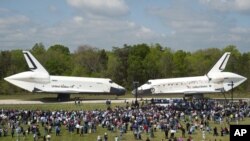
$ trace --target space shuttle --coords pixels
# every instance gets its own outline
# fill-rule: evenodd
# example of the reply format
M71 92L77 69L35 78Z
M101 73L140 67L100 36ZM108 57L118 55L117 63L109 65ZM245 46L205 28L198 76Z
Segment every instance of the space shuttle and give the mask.
M30 71L23 72L4 78L7 81L12 84L17 86L30 92L39 93L51 93L58 94L58 100L66 100L70 98L70 94L107 94L124 95L126 91L125 88L113 82L111 79L107 78L100 78L80 77L58 76L54 76L49 74L48 72L37 60L29 51L23 51L23 54L30 70Z
M154 94L152 95L165 94L181 94L194 96L197 95L202 95L205 93L217 93L226 92L238 86L248 79L247 78L238 74L230 72L223 72L229 59L231 52L227 52L223 54L223 55L208 73L203 76L187 77L176 78L160 79L155 79L149 80L144 84L141 86L137 88L137 94L141 95ZM135 90L133 90L132 93L135 94Z

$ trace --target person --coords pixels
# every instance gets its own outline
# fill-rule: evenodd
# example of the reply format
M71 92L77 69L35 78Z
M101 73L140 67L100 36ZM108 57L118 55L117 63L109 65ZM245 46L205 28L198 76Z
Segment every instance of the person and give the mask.
M153 138L154 138L154 131L152 127L150 128L149 129L150 133L149 131L150 134L150 137Z
M221 136L224 136L224 130L221 126Z
M2 136L3 130L4 129L0 128L0 138Z
M100 135L97 136L97 141L102 141L102 139Z
M15 129L13 125L11 132L12 137L13 139L14 135Z
M108 141L108 136L106 132L105 131L104 137L104 141Z
M193 141L192 137L190 135L189 138L188 137L187 141Z
M115 136L115 141L119 141L119 140L118 136Z
M183 127L181 127L182 135L183 138L185 138L185 128Z
M179 141L183 141L185 140L181 137L180 137L176 140Z
M77 123L75 127L77 131L77 134L79 134L80 129L80 125Z
M60 134L60 127L58 126L56 126L56 136L59 136Z
M165 129L165 139L168 139L169 128L167 126Z
M189 131L191 131L189 129L191 125L190 124L188 121L186 124L186 130Z
M206 136L205 131L203 128L202 135L202 139L205 140L206 140Z
M8 128L4 128L4 137L6 137L8 133Z
M213 136L218 136L218 134L217 127L214 127L213 132L214 130Z
M173 140L174 136L174 135L176 131L173 129L171 129L170 132L170 138L172 138Z
M36 133L34 133L33 136L34 141L37 141L37 137L38 138Z
M147 137L146 141L150 141L149 137Z
M81 101L80 97L78 97L78 105L80 105Z
M52 135L48 134L46 136L46 141L50 141L51 140L51 136Z
M83 136L84 131L84 127L82 125L80 132L80 136Z
M75 96L74 102L75 100L75 106L77 103L77 98Z

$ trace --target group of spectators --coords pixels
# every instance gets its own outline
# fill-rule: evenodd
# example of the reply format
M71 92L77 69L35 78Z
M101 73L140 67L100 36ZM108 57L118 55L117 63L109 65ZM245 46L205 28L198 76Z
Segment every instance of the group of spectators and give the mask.
M245 118L250 116L250 107L247 102L240 101L240 102L232 104L222 104L215 100L202 99L194 100L174 100L166 105L160 105L167 101L163 99L153 99L151 100L142 100L140 106L134 106L134 102L123 107L116 106L115 108L110 108L110 106L105 110L83 110L71 111L59 110L55 111L31 110L26 110L4 109L0 110L0 138L2 137L11 135L12 137L32 135L35 141L42 137L44 141L51 140L51 134L55 134L55 136L61 136L61 128L66 128L66 132L79 134L79 136L84 136L84 134L90 134L95 133L100 128L106 128L108 131L103 135L97 135L97 141L103 141L114 140L119 141L124 139L123 135L128 132L132 132L135 140L141 140L141 139L149 141L155 137L155 131L161 131L165 136L165 138L161 140L181 141L186 140L191 141L194 133L200 130L202 134L202 138L205 140L207 134L211 133L215 136L223 136L230 133L229 124L231 122L235 122L237 123ZM114 138L116 139L109 139L107 133L108 132L120 134ZM213 122L220 126L220 131L218 131L217 127L211 127L209 122ZM228 123L226 127L222 127L222 122ZM176 136L176 132L180 132L182 136Z

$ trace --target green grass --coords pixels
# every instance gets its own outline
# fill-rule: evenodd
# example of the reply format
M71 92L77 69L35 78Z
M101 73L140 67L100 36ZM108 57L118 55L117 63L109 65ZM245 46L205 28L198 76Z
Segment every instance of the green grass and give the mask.
M6 105L1 105L0 103L0 109L16 109L23 110L21 109L38 110L71 110L69 111L76 110L93 110L98 109L103 110L107 109L107 105L103 103L97 103L93 104L85 103L81 103L80 105L70 104L24 104ZM113 103L112 105L111 103L111 108L114 108L116 106L125 106L125 103Z
M53 94L35 93L37 94L30 93L26 92L28 93L20 93L5 95L0 95L0 99L13 99L32 100L53 101L56 101L57 94ZM99 100L112 99L133 98L135 96L130 93L132 92L127 92L126 94L122 96L110 95L105 94L101 95L97 94L72 94L71 96L71 100L74 100L75 97L79 97L83 99L90 100L101 99ZM181 94L166 94L162 95L147 95L142 97L153 98L174 98L178 97L181 98L184 96ZM234 92L234 98L250 98L250 92L243 92L245 93L238 92ZM221 93L217 93L215 94L206 94L203 96L210 98L224 98L224 95ZM227 99L231 99L231 93L229 92L228 91L225 95ZM140 95L137 97L141 97Z

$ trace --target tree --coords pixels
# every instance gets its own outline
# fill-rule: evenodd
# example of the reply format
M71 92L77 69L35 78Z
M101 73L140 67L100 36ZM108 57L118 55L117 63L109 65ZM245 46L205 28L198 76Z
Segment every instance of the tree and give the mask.
M240 75L247 77L245 78L250 78L250 52L246 53L243 53L239 60L239 62L238 62L240 67L240 71L239 74L242 74ZM244 82L242 86L239 87L242 87L243 90L248 91L250 90L250 85L249 81L245 81L247 82Z
M0 78L1 76L0 85L0 93L3 94L9 93L8 89L9 90L10 90L9 87L10 85L2 79L5 77L10 75L11 74L9 70L10 70L11 66L11 52L9 51L1 51L0 56Z
M49 46L48 52L55 51L53 52L58 52L65 55L70 55L70 53L69 48L63 45L57 44L54 45L50 47Z
M103 48L102 50L98 52L98 56L100 65L100 69L101 71L105 71L107 69L108 57L108 56L105 50Z
M107 69L108 57L105 50L98 50L98 49L87 45L83 45L83 46L78 47L77 52L76 50L74 59L76 63L76 65L80 66L83 74L82 75L92 76L99 77L103 77L106 70ZM77 66L76 68L78 68Z
M131 84L132 84L133 81L139 81L137 82L142 83L146 81L146 72L143 65L143 61L150 51L150 49L148 45L146 44L137 44L139 45L135 45L131 47L130 47L129 51L128 60L128 69L127 67L128 78L127 82Z
M189 54L183 51L184 50L179 50L174 54L173 58L174 64L174 68L173 73L175 77L181 77L188 76L189 68L188 69L189 64L187 60L188 59L186 59Z
M192 76L203 75L208 73L209 71L218 60L221 56L222 54L220 50L218 49L212 48L208 48L210 49L199 50L193 53L189 56L188 55L187 60L189 63L189 74Z
M162 62L160 61L163 55L162 47L161 47L158 45L150 47L150 51L144 59L143 62L143 67L145 71L145 75L143 79L146 80L151 79L160 78L162 77L161 70L161 64Z
M110 70L110 68L108 74L113 74L113 78L112 79L119 84L120 84L126 87L127 88L131 88L131 83L128 82L128 72L127 70L129 66L128 65L128 60L131 47L125 44L123 48L113 47L112 53L113 51L114 56L113 56L115 60L112 61L112 63L116 63L111 65L113 65L112 68L114 69ZM108 66L109 69L111 64L109 60L109 62Z
M238 63L241 56L241 54L237 48L237 47L233 45L230 45L226 46L223 50L223 52L231 52L231 55L227 65L226 70L231 71L237 73L239 73L241 68L240 67L238 64L240 63Z
M62 45L53 45L47 50L46 57L46 61L45 65L48 71L51 75L71 75L72 71L72 67L73 65L72 61L68 47L66 47Z
M161 78L181 77L203 75L209 71L222 55L225 52L231 52L231 56L225 71L234 72L239 74L248 78L250 77L250 52L240 53L236 46L232 45L227 46L223 49L213 48L198 50L192 53L181 50L175 51L171 50L171 48L163 47L159 44L147 44L125 45L122 47L113 47L112 51L105 51L104 49L100 50L94 47L87 45L80 46L75 52L71 54L68 47L58 44L51 46L46 50L45 46L41 43L37 43L32 47L31 52L37 59L48 71L51 75L68 75L98 77L106 77L110 78L115 82L131 90L133 81L139 81L141 85L150 79ZM2 78L0 81L0 93L6 93L21 92L22 90L4 81L3 78L10 75L28 70L28 66L24 58L21 50L13 50L9 51L0 51L0 77ZM247 80L238 88L239 90L248 91L250 90L250 84Z
M171 78L175 75L173 74L174 68L173 53L173 51L169 48L165 48L162 53L162 56L160 60L159 59L160 65L160 71L162 78Z
M0 55L0 72L1 80L6 76L8 75L8 72L11 66L11 52L9 51L2 51Z
M32 47L31 51L33 54L37 54L37 55L41 54L45 54L46 52L45 46L41 43L37 43Z

